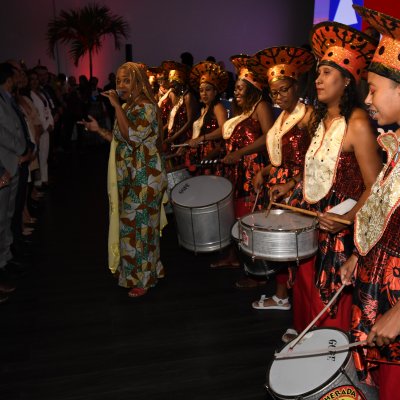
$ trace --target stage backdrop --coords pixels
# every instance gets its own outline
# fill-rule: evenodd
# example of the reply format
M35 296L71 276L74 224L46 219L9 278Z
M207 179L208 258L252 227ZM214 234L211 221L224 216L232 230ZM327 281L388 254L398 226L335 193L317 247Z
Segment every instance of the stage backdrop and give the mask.
M120 51L115 51L111 39L105 42L103 51L94 57L94 73L103 85L109 72L115 71L118 65L125 61L125 48L131 49L133 60L144 62L151 66L159 65L163 60L170 59L179 60L179 55L185 51L192 52L196 63L211 55L225 62L228 69L234 69L228 60L230 56L239 53L253 53L265 47L276 45L301 45L308 42L309 31L313 22L314 0L230 0L207 0L199 1L177 0L155 0L151 1L135 0L98 0L97 3L108 5L114 13L125 17L130 26L130 36L124 43ZM77 69L72 65L65 47L58 46L58 60L51 60L46 52L45 34L48 21L61 10L86 5L94 0L15 0L8 2L0 16L0 52L2 60L10 58L24 59L28 66L35 66L39 61L55 73L59 71L77 76L83 73L88 74L88 61L86 57Z
M314 23L321 22L327 20L340 22L344 24L353 26L357 29L361 30L365 29L365 24L352 7L353 4L364 6L371 9L376 10L400 19L400 1L388 0L315 0L314 17Z

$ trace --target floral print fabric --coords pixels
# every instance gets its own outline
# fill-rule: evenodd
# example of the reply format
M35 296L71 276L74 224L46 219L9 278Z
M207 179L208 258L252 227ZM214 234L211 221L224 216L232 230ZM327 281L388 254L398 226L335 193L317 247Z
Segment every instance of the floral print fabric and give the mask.
M114 130L114 136L118 143L116 149L116 161L119 201L120 233L120 262L116 272L120 286L147 288L154 286L159 278L164 276L163 266L160 259L160 248L159 244L160 230L160 211L162 197L167 185L167 180L162 159L157 148L158 130L157 112L155 104L145 103L136 106L126 112L130 123L128 142L124 139L116 124Z

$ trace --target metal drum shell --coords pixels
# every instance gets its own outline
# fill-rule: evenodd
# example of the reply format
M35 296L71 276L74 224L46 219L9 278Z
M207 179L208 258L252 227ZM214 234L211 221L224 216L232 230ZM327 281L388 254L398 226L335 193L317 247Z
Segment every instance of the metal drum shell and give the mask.
M252 275L261 277L268 278L280 271L282 269L287 267L287 263L265 260L267 259L254 258L240 250L239 241L239 219L234 224L231 229L231 233L232 239L238 251L238 257L245 272Z
M170 201L171 197L171 192L174 187L179 183L191 177L190 173L189 172L186 168L182 168L174 170L173 170L167 173L167 192L168 198ZM173 213L171 202L169 201L164 207L166 213L169 214Z
M187 179L179 184L177 184L171 192L171 198L177 227L178 241L181 246L189 250L196 252L211 252L222 249L231 244L231 227L235 219L234 215L233 194L232 184L226 178L210 175L204 175ZM223 181L225 185L229 184L230 190L217 201L210 201L203 205L190 206L180 203L177 198L183 185L192 185L197 181L201 183L201 181L214 183ZM201 189L207 192L207 184Z
M378 400L377 388L359 381L350 350L338 352L334 361L329 361L328 355L308 357L307 356L289 359L275 359L270 362L266 375L267 381L265 386L273 398L284 400L319 400L327 397L329 393L341 387L353 386L362 392L367 400ZM300 341L295 350L301 351L325 349L329 346L329 337L337 341L337 346L350 344L347 333L337 328L324 328L313 329L305 335L305 339L309 338L310 344ZM278 352L286 351L291 343L287 343L280 348ZM292 377L288 381L287 376Z
M255 259L262 259L281 262L286 261L294 261L309 258L317 252L318 248L318 233L315 222L313 224L313 218L301 216L303 218L310 220L310 227L287 230L280 228L266 228L262 226L255 226L245 222L246 217L258 214L260 215L264 213L263 211L245 215L239 222L240 237L239 244L240 250ZM272 209L269 215L299 215L290 211L277 209Z

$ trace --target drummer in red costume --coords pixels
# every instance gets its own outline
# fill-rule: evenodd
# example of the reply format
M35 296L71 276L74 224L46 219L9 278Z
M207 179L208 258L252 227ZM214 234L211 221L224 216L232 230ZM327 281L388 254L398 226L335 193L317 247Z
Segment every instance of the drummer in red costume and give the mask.
M368 196L370 189L382 166L377 150L375 136L366 112L357 106L356 84L360 82L361 74L371 60L376 44L372 38L348 26L333 22L323 22L314 26L312 33L312 47L319 60L316 82L316 87L318 99L312 119L311 131L313 138L306 155L303 183L303 192L305 201L319 213L319 248L314 268L299 268L293 288L294 318L294 327L300 333L317 315L334 295L340 286L340 267L351 255L354 247L352 225L345 225L328 219L331 214L353 223L355 215ZM350 329L352 296L351 290L346 290L341 296L334 306L317 321L316 326L341 328L346 331ZM335 214L329 210L347 199L352 199L357 202L343 215Z
M172 107L169 114L167 126L167 138L163 141L166 143L174 144L182 143L191 137L192 133L192 126L194 121L197 117L198 111L198 104L193 94L188 88L187 84L188 76L187 68L182 64L174 62L167 63L169 64L163 63L164 68L169 68L169 82L171 90L168 96L172 103Z
M308 124L313 107L307 106L299 101L299 88L297 84L299 76L311 69L315 62L313 54L303 48L281 46L264 49L256 54L253 68L260 74L267 75L271 100L283 110L267 134L266 141L270 164L259 171L254 180L255 188L259 190L264 183L273 200L289 198L295 186L301 181L304 164L305 155L311 139L308 129ZM288 296L287 282L289 277L287 271L276 274L277 282L276 295L266 299L264 294L260 300L253 303L253 308L260 309L272 309L289 310L291 307ZM291 205L297 205L293 198Z
M248 62L251 58L249 55L243 55L232 56L231 60L236 69L238 76L235 86L235 96L233 102L235 116L224 123L222 131L224 141L224 149L222 162L226 164L221 173L233 183L235 214L237 219L251 212L256 198L256 193L253 186L253 178L266 164L266 156L257 152L265 151L265 136L273 124L273 114L271 104L267 102L263 96L263 90L267 84L266 77L257 74L248 66ZM232 251L227 257L211 265L212 268L231 267L239 267L239 263ZM257 286L259 282L245 279L236 283L236 287L247 287Z
M252 57L245 55L231 56L231 61L234 65L238 73L238 77L235 87L234 107L237 115L225 122L222 132L223 139L225 139L225 155L222 161L230 166L225 168L225 175L234 185L235 212L237 218L251 212L256 196L252 180L259 170L265 166L266 158L257 152L264 151L264 145L253 146L265 137L273 122L272 106L263 97L263 89L267 84L265 77L256 73L248 64Z
M388 161L382 170L372 188L370 195L356 215L354 238L356 249L353 254L341 269L342 281L349 285L355 269L355 291L351 334L354 341L368 340L368 347L360 347L352 354L361 379L371 384L371 377L378 377L379 399L384 400L398 398L400 375L400 210L400 164L399 160L400 148L400 128L394 133L384 133L378 137L378 142L387 154ZM400 124L400 20L369 9L354 7L369 24L380 32L382 36L369 68L368 78L369 92L365 101L369 108L370 115L379 125Z
M169 114L172 107L172 101L169 95L171 90L168 78L169 74L170 68L173 68L172 61L164 61L161 66L161 72L157 73L157 81L159 85L158 93L156 98L161 111L161 114L163 126L163 130L166 136Z
M199 92L201 101L203 105L200 116L193 124L192 134L192 138L186 142L191 148L185 152L185 165L190 169L193 165L197 165L203 160L216 158L220 151L222 136L222 127L227 119L227 111L220 101L219 96L226 89L228 82L228 73L217 64L212 62L204 61L194 65L190 73L190 83L193 89ZM215 170L218 166L210 168L197 169L201 173L206 173ZM177 152L184 152L182 147L182 151Z

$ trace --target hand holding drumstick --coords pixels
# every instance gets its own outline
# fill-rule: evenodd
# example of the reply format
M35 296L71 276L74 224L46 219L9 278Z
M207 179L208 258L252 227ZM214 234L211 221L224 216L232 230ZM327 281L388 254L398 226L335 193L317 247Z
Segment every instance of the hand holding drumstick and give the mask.
M295 207L280 203L273 202L271 203L277 207L284 208L292 211L301 213L315 217L319 218L320 221L323 215L324 220L337 222L337 223L345 225L352 225L353 223L352 221L346 220L335 216L335 214L324 213L324 214L319 213L312 211L306 210L301 208Z

